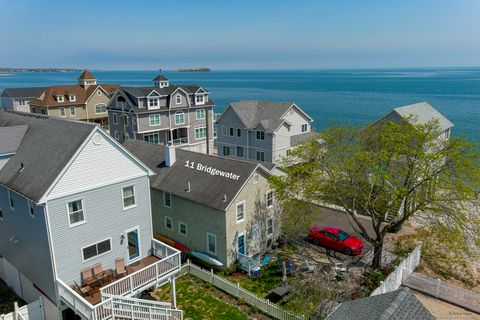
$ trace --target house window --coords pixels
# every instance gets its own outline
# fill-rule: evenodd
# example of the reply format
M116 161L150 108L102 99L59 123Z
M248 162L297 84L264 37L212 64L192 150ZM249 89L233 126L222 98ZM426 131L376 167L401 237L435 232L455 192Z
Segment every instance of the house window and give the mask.
M97 93L98 96L101 96L102 94L100 90L98 90ZM91 82L88 84L93 84L93 82Z
M256 160L261 161L265 161L265 152L261 151L256 151Z
M57 101L60 102L64 102L64 97L62 96L57 96Z
M172 197L170 192L164 192L164 206L168 208L171 208L172 206Z
M152 134L148 134L144 135L144 141L154 144L159 144L159 135L156 133Z
M68 203L68 209L69 223L70 227L83 223L85 220L84 212L83 207L83 200L77 200Z
M236 153L238 157L244 157L244 148L241 146L237 146L236 149Z
M185 120L184 117L184 113L180 111L179 111L175 113L175 124L177 125L184 124Z
M267 208L269 208L273 206L273 192L274 191L270 190L268 192L267 190L266 197L266 202Z
M230 147L228 146L224 146L222 147L223 155L225 156L229 156L230 154Z
M227 127L226 126L222 126L222 134L223 136L227 136Z
M74 95L70 95L69 97L69 101L72 102L76 101L76 96Z
M185 236L187 236L187 225L185 223L181 222L179 222L179 234Z
M125 115L124 117L123 115L124 125L126 128L129 124L129 119L127 115Z
M159 107L159 99L157 98L152 98L148 99L148 107L151 109L158 109Z
M197 109L196 112L196 119L199 120L205 119L205 109Z
M291 149L287 149L286 154L288 156L290 156L292 151Z
M169 230L173 230L173 222L172 218L165 216L165 228Z
M47 109L42 108L41 110L41 114L43 115L47 115Z
M267 235L269 235L269 236L273 234L273 218L269 218L267 221Z
M256 131L256 139L259 140L265 140L265 132L263 131Z
M230 136L234 136L234 129L235 128L231 127L229 129L229 134Z
M302 124L301 131L302 132L307 132L308 128L308 124L304 123L306 124Z
M33 202L31 200L27 200L28 204L28 209L29 215L33 218L35 217L35 213L34 206Z
M196 104L203 104L204 102L204 96L203 94L201 95L196 95Z
M58 109L60 110L59 111L60 117L65 117L65 109L66 108L62 107Z
M107 239L92 245L82 248L83 260L86 261L111 251L111 239Z
M119 134L118 130L115 130L114 134L114 138L117 140L119 140Z
M106 105L104 104L97 104L95 107L95 113L97 114L102 113L106 113Z
M70 114L71 116L75 116L76 114L76 110L74 106L71 106L70 109Z
M125 209L135 206L135 195L134 186L129 186L122 188L123 206L124 210Z
M206 138L207 135L207 131L205 126L201 127L196 127L195 130L195 139L201 139Z
M211 253L211 254L215 255L217 254L216 247L216 235L212 234L207 232L207 252Z
M239 222L243 221L245 216L245 201L242 202L237 204L236 207L236 221Z
M32 113L37 113L36 107L32 107L31 109Z
M154 115L150 115L149 118L149 125L152 126L157 126L161 124L160 119L160 115L158 114Z
M242 135L242 130L239 128L237 128L237 137L241 137Z
M118 124L118 117L116 113L113 113L113 122L114 124Z
M176 104L181 104L181 96L182 95L178 94L175 96L175 100Z
M8 198L10 207L13 212L15 210L15 206L12 193L11 190L8 190Z

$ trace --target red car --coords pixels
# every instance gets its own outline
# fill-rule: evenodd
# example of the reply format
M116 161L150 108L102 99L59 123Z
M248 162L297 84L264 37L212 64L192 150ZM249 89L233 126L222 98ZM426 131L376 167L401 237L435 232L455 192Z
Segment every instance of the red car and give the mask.
M348 255L357 255L362 253L363 245L363 241L360 239L349 235L345 232L340 229L333 227L322 227L314 226L310 228L310 232L307 238L315 244L331 249L342 252Z

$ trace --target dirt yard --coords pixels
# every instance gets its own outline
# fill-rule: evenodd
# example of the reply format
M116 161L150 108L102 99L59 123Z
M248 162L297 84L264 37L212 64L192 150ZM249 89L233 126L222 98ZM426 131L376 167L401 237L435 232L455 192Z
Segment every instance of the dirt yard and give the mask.
M437 319L442 320L480 320L480 315L477 314L456 306L423 294L415 292L415 295L422 303Z

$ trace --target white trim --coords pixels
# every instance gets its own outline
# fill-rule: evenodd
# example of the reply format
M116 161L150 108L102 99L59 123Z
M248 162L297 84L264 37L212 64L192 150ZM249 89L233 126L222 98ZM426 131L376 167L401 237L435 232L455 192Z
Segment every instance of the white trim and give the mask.
M173 200L172 198L172 194L171 192L163 191L163 201L164 207L171 209L173 204L172 205ZM170 206L168 206L166 205L165 196L168 193L170 196Z
M239 234L238 232L236 243L236 252L239 253L238 240L242 235L244 238L244 253L242 254L247 255L247 244L245 232L240 232Z
M124 211L137 206L136 197L136 185L134 184L130 185L126 185L121 187L122 200L122 204L123 208ZM124 189L129 187L133 187L133 194L134 204L130 205L126 207L125 206L124 199L125 201L124 193Z
M254 130L255 132L255 139L258 141L265 141L265 131L263 130ZM257 132L258 133L259 132L263 133L263 139L259 139L258 136Z
M112 246L112 238L110 237L104 239L91 244L80 248L82 259L82 263L84 263L90 261L107 254L113 251ZM100 254L98 254L90 258L86 259L84 259L83 249L90 247L94 245L97 245L102 242L107 241L105 240L109 240L110 242L110 250ZM97 251L98 253L98 250Z
M70 106L69 108L70 116L76 116L76 111L75 106Z
M215 234L208 232L206 232L206 251L209 253L214 255L215 257L217 254L217 236ZM213 236L215 240L215 252L210 251L209 244L209 236Z
M135 226L135 227L128 229L124 231L125 236L124 240L125 244L126 259L127 263L126 264L128 265L142 259L141 246L141 241L140 226ZM128 233L133 231L137 230L137 236L138 248L139 256L131 260L129 259L128 242Z
M105 96L108 96L108 94L106 90L102 87L100 86L102 85L92 84L97 86L98 87L94 90L93 90L91 95L85 100L85 104L87 104L91 97L97 92L98 88L99 88L103 91L104 91ZM120 89L122 88L118 88L116 90Z
M269 238L273 236L275 232L275 219L272 217L267 217L266 226L266 232L267 238ZM272 233L269 233L269 227L268 223L270 219L272 222Z
M178 222L178 233L182 236L187 237L188 235L188 225L186 223L179 221ZM184 235L181 231L181 226L180 226L182 223L185 227L185 233Z
M67 217L69 228L72 228L86 223L87 221L86 216L86 212L84 202L84 197L80 198L78 198L78 199L66 202L67 213ZM72 224L70 221L70 217L69 204L77 201L81 201L82 210L83 216L83 220Z
M150 127L159 126L161 125L161 115L159 114L153 114L148 116L149 125ZM153 124L152 126L151 119L153 117L157 117L158 115L158 124Z
M95 105L95 114L102 114L107 113L107 104L105 103L98 103L96 104ZM105 107L105 111L103 112L97 112L97 106L99 106L102 105Z
M205 108L197 108L195 111L196 115L195 116L196 120L202 120L206 119L206 112L207 112ZM203 117L201 118L198 117L198 113L199 111L203 111Z
M172 218L168 216L164 216L164 223L165 229L173 231L173 220ZM171 226L170 229L167 225L167 220L170 220L170 224Z
M194 129L194 139L197 140L203 140L207 138L208 132L206 125L202 125L200 126L195 126ZM202 129L203 127L205 130L205 137L201 137L197 138L196 130L198 129Z
M65 107L59 107L59 116L63 118L67 117L66 116ZM62 112L63 110L63 114L62 116Z
M183 111L179 110L175 112L174 115L174 122L177 127L177 125L181 125L185 124L185 113ZM176 115L181 113L183 116L183 122L179 123L177 123Z
M235 212L236 214L235 218L236 224L238 224L244 222L246 218L246 201L244 200L236 203L236 208ZM238 219L238 208L241 204L243 207L243 211L242 218L240 219Z
M274 205L274 193L272 189L270 189L266 191L265 196L266 204L266 208L272 208ZM268 206L268 194L271 193L272 193L272 205Z
M181 95L177 93L175 96L175 103L176 105L181 104L182 100L181 102Z

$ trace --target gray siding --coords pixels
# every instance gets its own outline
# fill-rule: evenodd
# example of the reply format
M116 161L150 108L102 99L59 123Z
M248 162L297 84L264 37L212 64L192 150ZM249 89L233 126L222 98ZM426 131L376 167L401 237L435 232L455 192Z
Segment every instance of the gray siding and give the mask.
M8 97L0 97L1 107L6 109L9 110L13 110L13 99Z
M58 276L67 283L74 281L80 282L82 268L89 267L96 263L101 263L104 269L114 269L114 259L120 257L124 257L126 262L126 240L122 240L121 236L128 229L138 226L140 227L141 257L147 256L150 248L152 235L148 178L146 176L74 195L71 195L48 202L48 211L52 228L52 240ZM83 263L81 248L101 241L111 237L112 251ZM67 212L67 202L83 199L86 223L69 228ZM124 210L122 200L122 187L135 185L135 193L136 207Z
M34 206L35 217L33 219L29 213L27 199L16 193L12 192L13 199L16 210L12 211L8 200L7 189L0 185L0 205L3 211L3 220L0 220L0 254L13 265L39 288L48 295L51 300L56 301L53 271L49 246L47 229L43 206ZM9 240L13 237L18 240L18 244Z

